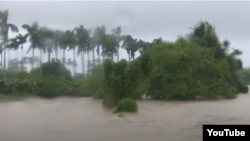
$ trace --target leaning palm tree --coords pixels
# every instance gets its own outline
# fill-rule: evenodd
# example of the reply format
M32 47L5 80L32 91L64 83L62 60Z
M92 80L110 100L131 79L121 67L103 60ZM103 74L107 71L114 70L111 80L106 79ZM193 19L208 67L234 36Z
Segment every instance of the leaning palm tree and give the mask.
M22 34L18 34L16 37L9 40L9 45L8 43L9 48L11 48L15 50L19 50L17 49L21 48L21 63L22 67L24 67L23 64L23 43L24 45L27 41L27 37L28 37L27 33L24 37ZM17 53L18 55L18 52Z
M23 64L23 60L22 62L23 58L23 43L24 45L27 41L28 34L27 36L27 34L23 36L22 34L18 34L16 37L18 44L19 45L21 45L20 49L21 47L21 57L22 67L24 67Z
M32 57L34 58L34 49L39 48L39 26L37 22L36 22L31 25L31 26L27 24L22 25L22 28L27 30L28 33L26 34L29 36L29 40L31 44L31 45L28 50L27 53L31 50L32 50ZM31 65L32 63L32 69L34 69L34 59L32 59Z
M11 61L10 57L10 53L9 55L11 49L14 50L18 50L19 48L19 46L16 38L12 38L10 39L9 39L7 44L6 47L8 50L8 60L9 64L8 62L8 68L12 66L10 66L11 63L9 62L13 62L13 60ZM16 56L17 58L19 57L17 56Z
M1 39L3 43L4 55L4 78L6 81L6 45L8 41L8 33L10 28L12 32L18 32L18 27L13 24L9 23L8 22L8 10L4 10L6 11L0 11L0 31Z

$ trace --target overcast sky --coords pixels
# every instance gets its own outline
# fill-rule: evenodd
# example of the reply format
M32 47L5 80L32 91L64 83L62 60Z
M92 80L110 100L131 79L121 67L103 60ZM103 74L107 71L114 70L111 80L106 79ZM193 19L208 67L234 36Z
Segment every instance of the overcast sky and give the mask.
M239 49L243 51L243 55L240 57L243 61L244 67L250 67L250 62L249 58L250 54L250 37L250 19L249 15L250 11L250 2L211 2L199 1L191 2L171 2L167 1L155 2L134 2L130 1L124 2L117 1L107 2L95 2L77 1L73 2L69 1L51 2L47 1L47 2L16 2L0 1L0 10L9 9L9 23L15 23L20 29L21 34L26 32L20 28L22 24L31 24L34 22L38 22L40 26L47 26L56 29L72 29L82 24L84 27L93 29L98 26L105 25L108 32L112 29L118 26L122 26L122 34L130 34L134 37L147 41L151 41L155 38L161 37L165 40L174 41L178 35L185 35L191 31L190 28L192 27L201 20L205 20L214 25L221 40L229 39L231 43L231 47ZM120 51L121 57L127 59L127 55L125 51ZM80 65L77 70L81 71ZM15 34L10 34L10 36L15 36ZM14 57L15 53L10 56Z

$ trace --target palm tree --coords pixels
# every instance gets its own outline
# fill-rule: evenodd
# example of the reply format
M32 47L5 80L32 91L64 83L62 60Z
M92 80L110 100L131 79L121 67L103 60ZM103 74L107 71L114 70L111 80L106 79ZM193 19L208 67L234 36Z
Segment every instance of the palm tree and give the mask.
M10 66L13 61L11 61L9 53L10 49L17 50L19 47L18 43L16 38L12 38L10 39L9 39L7 44L6 47L8 50L9 48L8 53L8 68L10 67L12 66Z
M50 62L50 55L53 49L54 43L55 42L54 39L54 32L50 29L46 27L44 27L40 29L39 30L40 37L39 40L40 43L39 43L41 47L41 50L45 50L46 49L48 53L48 62Z
M62 62L65 64L66 63L65 52L65 51L68 47L68 41L70 37L71 33L71 31L67 30L64 32L62 32L62 34L59 39L59 46L63 51L63 56L62 60L63 58Z
M90 54L89 54L91 50L93 50L94 46L93 42L94 44L92 37L91 39L91 35L89 34L91 34L91 30L86 30L87 40L86 41L86 45L87 59L88 57L87 63L88 61L87 65L88 71L90 69L91 63L90 58ZM93 55L93 51L92 54ZM95 56L91 56L93 57Z
M130 49L131 56L133 59L134 61L135 56L135 52L138 51L139 47L138 49L137 40L138 39L133 39L131 44Z
M36 22L31 25L31 26L27 24L22 25L22 28L27 30L28 33L25 35L29 36L29 40L31 44L31 45L28 50L27 53L32 49L32 57L34 58L34 49L39 48L39 26L37 22ZM32 68L33 70L34 68L34 59L33 59L31 60ZM41 52L41 49L40 50Z
M95 49L96 45L94 39L94 37L93 36L89 36L89 44L88 51L92 51L92 67L95 66ZM89 30L89 33L91 33L91 30Z
M75 36L74 31L72 31L68 34L70 34L68 42L69 46L68 52L69 50L73 50L73 53L74 59L72 63L70 59L71 66L72 64L73 66L73 71L75 76L76 72L76 66L77 64L75 58L75 50L77 46L77 41Z
M82 73L85 74L84 56L84 52L85 52L88 45L89 45L90 37L88 30L86 29L81 25L80 26L74 29L74 30L76 33L76 37L78 48L78 52L77 50L78 55L81 54L82 66Z
M18 34L16 37L18 44L19 45L21 45L21 56L22 60L21 58L22 66L23 67L24 67L23 64L23 43L24 45L27 41L28 34L27 36L27 34L23 36L22 34Z
M10 28L12 32L18 32L18 27L13 24L8 23L8 10L4 10L6 11L0 11L0 32L2 39L4 51L4 78L6 81L6 45L8 41L8 32Z
M97 46L97 51L96 49L98 57L98 61L100 62L100 47L101 45L103 50L104 49L103 46L104 39L106 32L105 34L106 30L105 26L100 26L102 27L98 27L95 29L94 36L94 41Z
M137 44L140 54L144 52L150 48L150 43L148 42L146 42L140 39L137 43Z
M24 67L23 64L23 60L22 62L23 58L23 44L27 42L27 37L28 37L27 33L24 37L22 34L18 34L15 38L10 39L9 42L8 47L14 49L14 50L18 50L20 46L21 50L21 61L22 67ZM18 55L18 52L17 53Z
M123 41L122 48L123 48L127 51L128 57L128 61L130 61L131 56L130 58L131 50L131 46L134 39L133 39L131 35L126 35L124 36L123 37Z
M122 31L120 26L112 30L112 32L116 37L116 39L118 43L116 47L117 49L117 63L119 60L119 51L121 39L121 36L120 35Z
M58 52L59 44L60 39L63 33L62 31L58 30L56 30L54 34L55 35L54 38L54 43L55 57L56 61L57 60L57 56Z
M155 45L156 45L160 44L164 42L161 37L159 38L154 39L152 43L151 42L151 47Z
M117 52L117 46L119 46L119 43L115 35L109 34L107 34L104 39L103 45L103 49L104 49L102 53L103 56L106 56L112 59L113 60L114 55L117 54L118 50Z

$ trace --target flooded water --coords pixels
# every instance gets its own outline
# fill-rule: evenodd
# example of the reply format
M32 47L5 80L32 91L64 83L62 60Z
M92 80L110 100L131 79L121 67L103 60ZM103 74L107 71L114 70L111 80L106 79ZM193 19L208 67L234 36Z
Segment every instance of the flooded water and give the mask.
M90 98L62 98L50 100L36 99L29 99L25 101L16 102L0 103L0 141L167 141L202 141L202 124L250 124L250 114L249 110L250 104L250 94L241 94L237 99L231 100L205 101L200 101L176 102L146 100L138 101L139 113L134 114L130 113L124 113L124 117L120 117L116 114L112 114L113 108L103 108L101 100L94 100Z

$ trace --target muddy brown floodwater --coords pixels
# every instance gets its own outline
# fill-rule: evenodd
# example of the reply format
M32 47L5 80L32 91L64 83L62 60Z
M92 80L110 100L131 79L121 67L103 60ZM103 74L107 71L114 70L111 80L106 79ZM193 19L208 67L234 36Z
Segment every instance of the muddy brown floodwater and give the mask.
M29 99L25 101L0 103L0 141L202 141L202 124L250 124L250 114L249 110L250 104L250 94L240 94L237 99L231 100L205 101L200 101L176 102L146 100L138 101L139 113L134 114L130 113L124 113L124 117L118 117L117 114L112 114L113 109L107 109L102 106L102 101L89 98L60 98L51 100L35 99Z

